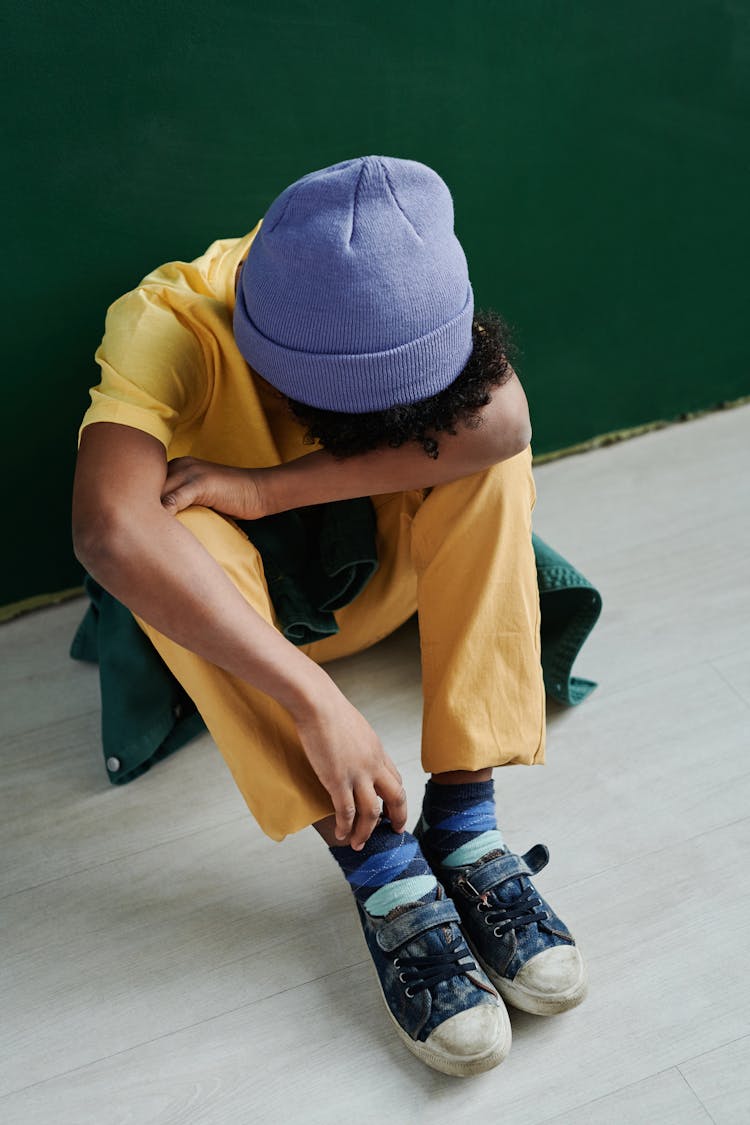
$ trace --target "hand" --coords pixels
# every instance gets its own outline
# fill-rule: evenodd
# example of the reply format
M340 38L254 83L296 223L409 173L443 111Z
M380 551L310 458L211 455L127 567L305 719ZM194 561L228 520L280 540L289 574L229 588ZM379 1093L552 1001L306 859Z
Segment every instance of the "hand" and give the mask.
M332 798L336 815L335 834L342 844L349 843L354 850L361 850L381 816L380 797L395 832L403 833L407 818L407 803L401 775L383 747L376 733L357 709L337 689L331 696L317 702L314 712L303 719L295 718L297 729L305 752L317 776Z
M264 485L272 469L245 469L227 466L191 457L180 457L168 462L167 476L161 492L161 504L168 512L175 514L193 505L204 506L239 519L256 519L269 514Z

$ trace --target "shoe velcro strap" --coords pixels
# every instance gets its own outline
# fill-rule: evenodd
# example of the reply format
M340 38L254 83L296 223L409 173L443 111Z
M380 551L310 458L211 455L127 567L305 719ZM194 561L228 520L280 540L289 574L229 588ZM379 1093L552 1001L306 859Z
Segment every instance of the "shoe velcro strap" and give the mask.
M479 865L467 877L468 885L481 895L508 879L521 874L534 875L548 862L549 852L545 845L537 844L522 856L511 853Z
M405 913L384 924L376 933L376 940L381 949L387 952L391 952L419 934L436 926L450 922L460 922L460 917L451 899L445 898L441 900L435 900Z

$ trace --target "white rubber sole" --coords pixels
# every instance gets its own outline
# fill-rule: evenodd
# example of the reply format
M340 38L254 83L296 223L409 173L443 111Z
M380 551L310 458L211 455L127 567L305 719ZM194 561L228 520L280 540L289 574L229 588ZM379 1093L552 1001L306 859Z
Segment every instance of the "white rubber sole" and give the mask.
M388 1004L375 965L371 962L375 977L386 1011L400 1038L410 1052L431 1068L448 1075L460 1077L469 1077L489 1070L500 1064L510 1051L512 1040L512 1031L509 1016L503 1004L498 1007L501 1019L500 1032L495 1042L483 1052L468 1056L443 1055L422 1042L412 1039L395 1018Z

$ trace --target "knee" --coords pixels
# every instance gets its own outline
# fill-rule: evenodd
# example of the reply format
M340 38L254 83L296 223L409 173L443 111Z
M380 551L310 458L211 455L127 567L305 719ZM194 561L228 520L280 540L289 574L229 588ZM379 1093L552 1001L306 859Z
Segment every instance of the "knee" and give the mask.
M235 539L239 536L246 540L247 536L234 522L227 517L210 508L198 505L193 505L177 513L175 518L206 546L207 541L213 541L218 537L228 537Z
M193 505L177 513L175 518L194 533L208 527L214 527L225 518L215 511L205 506Z
M246 561L251 556L259 558L259 553L246 534L232 519L204 506L194 505L180 512L174 517L195 536L214 558L226 567L239 557L243 557Z
M196 505L183 510L174 517L194 535L252 606L271 624L276 624L275 613L265 574L263 561L260 551L243 530L232 519L206 507Z

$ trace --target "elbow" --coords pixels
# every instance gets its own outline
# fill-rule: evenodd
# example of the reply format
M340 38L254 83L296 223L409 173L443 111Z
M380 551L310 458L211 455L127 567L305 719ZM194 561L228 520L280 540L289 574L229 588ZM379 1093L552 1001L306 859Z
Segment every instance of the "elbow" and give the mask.
M532 429L528 404L524 395L523 403L516 409L513 426L516 455L527 449L531 442L532 436Z
M78 529L73 532L73 551L76 558L86 572L99 581L102 572L102 566L109 550L101 540L88 529Z
M519 442L518 453L526 450L531 443L532 437L532 429L530 421L527 419L526 423L520 427L518 437L518 444Z
M505 460L518 455L528 448L532 439L532 430L528 400L517 376L513 371L513 377L492 398L487 417L490 422L490 431L495 443L499 460Z
M125 512L108 506L97 507L93 512L74 513L72 524L72 542L75 556L89 574L107 588L132 574L139 574L144 557L161 548L165 529L174 524L174 517L163 513L160 504L157 510L151 506L130 508Z
M128 555L126 540L128 534L119 521L102 516L82 522L74 520L72 531L73 550L76 558L88 573L99 582L111 574L114 569L119 569Z
M490 403L482 413L482 429L484 433L481 443L484 447L484 452L491 463L507 460L518 455L530 446L532 435L532 430L527 399L518 380L515 376L508 384L503 386L492 398Z
M79 531L73 533L73 552L75 557L87 573L96 578L97 562L97 551L95 541L85 532Z
M532 432L530 422L526 420L514 425L504 427L502 431L494 436L494 440L489 443L489 454L493 463L507 460L518 455L528 448L531 442Z

